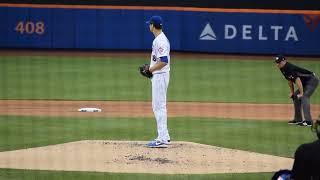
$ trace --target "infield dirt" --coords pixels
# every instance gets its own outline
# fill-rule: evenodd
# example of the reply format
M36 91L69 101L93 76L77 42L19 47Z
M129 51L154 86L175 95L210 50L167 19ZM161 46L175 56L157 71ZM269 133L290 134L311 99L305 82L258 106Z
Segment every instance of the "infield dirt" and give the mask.
M151 102L123 101L64 101L28 100L0 100L0 115L29 116L63 117L154 117L151 107ZM289 104L258 104L236 103L210 103L188 102L168 102L168 117L210 117L235 119L258 120L271 120L286 121L292 118L293 112L293 105ZM96 107L102 109L102 112L96 113L90 113L78 112L77 110L84 107ZM310 106L313 117L317 117L320 113L320 105L314 105L316 104Z

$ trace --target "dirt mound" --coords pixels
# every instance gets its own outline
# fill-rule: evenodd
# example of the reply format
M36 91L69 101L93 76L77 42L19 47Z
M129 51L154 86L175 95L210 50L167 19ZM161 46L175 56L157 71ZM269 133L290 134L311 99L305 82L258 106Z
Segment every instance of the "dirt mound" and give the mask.
M141 141L137 142L127 141L81 141L57 145L4 152L0 152L0 168L30 169L45 170L87 171L104 172L135 173L149 173L172 174L194 174L217 173L234 173L257 172L273 172L282 169L290 169L293 163L293 159L250 152L224 148L188 142L173 142L168 148L152 149L145 146L146 142Z

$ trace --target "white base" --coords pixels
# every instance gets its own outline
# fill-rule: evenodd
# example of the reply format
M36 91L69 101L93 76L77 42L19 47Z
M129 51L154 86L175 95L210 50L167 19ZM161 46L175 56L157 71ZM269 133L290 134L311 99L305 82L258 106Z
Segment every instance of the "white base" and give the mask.
M98 108L81 108L77 110L80 112L101 112L102 110Z

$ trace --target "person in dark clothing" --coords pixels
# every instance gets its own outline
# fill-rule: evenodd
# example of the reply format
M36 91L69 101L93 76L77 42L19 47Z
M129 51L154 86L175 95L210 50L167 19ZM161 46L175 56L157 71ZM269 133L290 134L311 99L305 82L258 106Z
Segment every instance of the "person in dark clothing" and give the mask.
M286 58L282 55L277 55L274 62L275 62L283 75L288 81L289 89L290 87L290 92L289 97L292 98L294 105L294 119L288 122L288 124L295 124L303 126L312 126L312 122L313 123L310 111L310 98L316 89L319 83L319 80L315 73L305 69L297 66L291 63L287 62ZM294 83L298 89L294 92ZM302 110L303 112L303 118L302 115ZM303 119L304 116L304 121Z
M313 142L300 145L297 149L294 156L294 163L291 171L287 169L276 171L271 179L272 180L320 180L320 125L320 115L318 119L318 120L315 121L312 126L312 130L316 132L318 138L319 139Z
M317 119L312 128L316 131L318 138L319 139L315 141L310 143L300 145L296 151L295 154L295 159L292 170L291 175L291 179L296 180L320 180L320 116L318 121Z

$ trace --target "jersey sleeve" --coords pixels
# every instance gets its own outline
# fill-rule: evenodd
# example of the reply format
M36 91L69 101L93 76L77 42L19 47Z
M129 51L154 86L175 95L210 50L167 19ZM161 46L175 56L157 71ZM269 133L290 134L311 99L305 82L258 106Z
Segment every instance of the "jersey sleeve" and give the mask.
M296 68L293 66L289 66L291 67L287 69L286 79L290 81L295 83L295 82L297 78L298 77Z
M156 51L156 56L157 58L164 57L168 57L169 55L169 50L167 45L165 44L167 43L161 42L160 42L156 48L157 48Z
M296 72L292 72L290 80L291 79L294 83L298 77L299 77Z
M313 76L313 72L310 71L300 67L296 66L292 66L292 75L295 81L298 77L301 78L308 78L312 76Z

